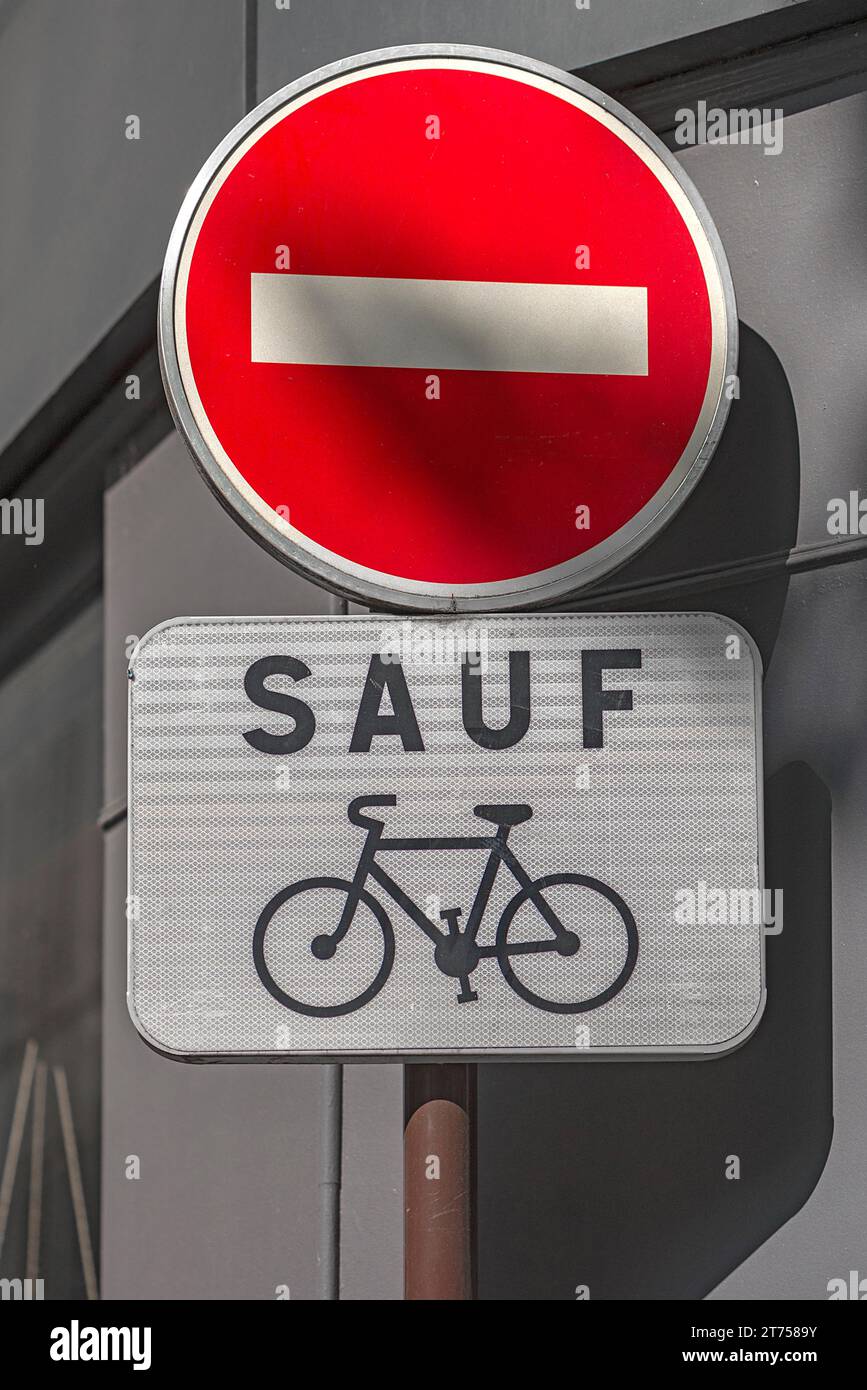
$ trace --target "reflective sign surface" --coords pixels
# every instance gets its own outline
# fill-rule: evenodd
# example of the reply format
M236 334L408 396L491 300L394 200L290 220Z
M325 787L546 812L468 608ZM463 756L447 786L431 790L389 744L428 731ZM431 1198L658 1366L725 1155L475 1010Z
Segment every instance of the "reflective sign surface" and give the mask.
M180 619L152 630L132 656L130 689L129 1003L134 1020L148 1043L180 1057L491 1054L723 1051L743 1040L758 1022L764 1001L760 805L759 658L748 636L727 618L706 614L510 616L403 620L395 618Z

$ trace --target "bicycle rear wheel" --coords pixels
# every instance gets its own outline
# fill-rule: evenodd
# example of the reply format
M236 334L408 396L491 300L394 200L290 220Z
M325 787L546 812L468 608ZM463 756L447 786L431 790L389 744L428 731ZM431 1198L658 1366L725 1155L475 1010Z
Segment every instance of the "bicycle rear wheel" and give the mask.
M258 975L270 994L287 1008L308 1017L329 1018L346 1015L368 1004L386 983L394 961L395 941L393 929L383 906L368 892L362 889L350 928L339 944L332 943L344 906L343 899L353 890L351 882L335 878L320 877L303 880L278 892L267 904L257 921L253 941L253 958ZM372 982L356 993L359 972L366 978L374 971ZM292 901L307 894L302 905Z
M538 908L529 889L521 889L506 907L499 922L496 940L497 961L507 984L525 1001L542 1011L572 1015L596 1009L617 995L630 979L638 957L638 932L630 909L617 893L601 881L585 875L565 873L540 877L532 886L554 912L568 933L559 951L557 939ZM576 935L581 941L576 951L574 944Z

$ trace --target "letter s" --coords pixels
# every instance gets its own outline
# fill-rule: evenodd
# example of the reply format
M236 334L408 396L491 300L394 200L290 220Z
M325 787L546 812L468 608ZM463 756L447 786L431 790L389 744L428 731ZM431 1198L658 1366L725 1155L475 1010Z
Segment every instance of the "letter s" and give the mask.
M284 692L269 689L265 684L267 678L274 675L285 675L297 681L310 676L310 670L301 660L288 656L269 656L254 662L245 674L244 689L251 702L261 708L278 712L291 717L295 722L293 730L283 734L271 734L261 728L243 733L243 738L257 751L276 755L290 753L304 748L312 739L316 728L315 718L311 709L305 702Z

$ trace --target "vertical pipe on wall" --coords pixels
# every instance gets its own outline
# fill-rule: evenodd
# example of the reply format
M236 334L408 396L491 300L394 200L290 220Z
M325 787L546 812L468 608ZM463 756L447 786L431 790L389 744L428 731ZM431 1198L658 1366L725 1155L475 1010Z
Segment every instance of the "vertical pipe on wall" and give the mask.
M320 1296L322 1300L336 1301L340 1295L340 1210L342 1162L343 1096L343 1067L338 1064L322 1065L321 1113L320 1242Z
M245 0L244 9L244 28L243 51L244 108L247 113L257 105L257 66L258 22L258 0Z

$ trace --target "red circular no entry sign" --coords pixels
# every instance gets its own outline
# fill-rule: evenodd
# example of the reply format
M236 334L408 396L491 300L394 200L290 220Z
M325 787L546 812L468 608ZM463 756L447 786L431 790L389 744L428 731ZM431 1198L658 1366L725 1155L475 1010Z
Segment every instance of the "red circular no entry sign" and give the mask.
M697 480L722 430L736 354L736 314L728 266L707 212L672 155L625 110L569 75L509 54L442 46L365 55L295 82L251 113L215 152L190 191L170 240L161 294L160 341L165 382L176 420L213 488L257 538L298 570L367 602L438 609L520 607L555 600L623 562L663 526Z

